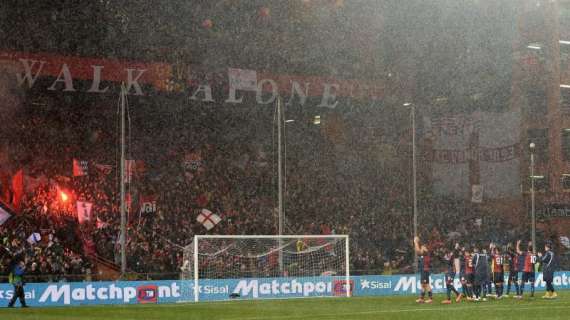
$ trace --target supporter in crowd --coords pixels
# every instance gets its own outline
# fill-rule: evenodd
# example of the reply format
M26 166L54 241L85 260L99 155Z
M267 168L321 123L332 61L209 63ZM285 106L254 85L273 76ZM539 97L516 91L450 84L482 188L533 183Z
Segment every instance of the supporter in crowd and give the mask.
M260 138L257 127L231 124L246 120L242 114L216 115L207 106L197 105L202 114L191 125L160 129L165 133L156 136L134 131L133 151L147 145L155 146L131 155L145 165L135 170L128 186L127 262L130 271L158 276L177 274L183 264L184 248L191 243L195 234L277 234L275 175L275 164L271 154L271 127L266 128L269 135ZM20 214L0 228L3 249L0 273L7 274L5 267L10 256L25 253L29 258L28 274L34 279L56 281L90 273L93 256L120 264L118 177L114 138L111 128L82 132L90 142L77 143L78 137L64 135L51 129L61 127L66 132L78 125L78 118L71 113L65 126L57 118L32 116L23 121L24 133L10 147L23 151L13 156L14 161L26 169L26 173L34 177L44 176L44 181L27 192L22 202ZM294 234L348 234L351 238L351 264L354 273L386 273L411 272L413 268L413 254L409 240L412 233L410 200L392 191L398 183L368 179L376 165L362 166L361 172L349 173L332 168L326 161L313 159L306 152L315 148L324 155L333 146L317 133L310 133L289 151L286 170L285 206L287 232ZM421 202L420 226L430 245L437 249L453 238L466 243L482 240L504 243L517 235L498 232L494 227L498 221L504 230L514 229L494 213L476 211L461 201L420 194L426 200ZM223 220L209 232L195 219L203 208L219 214ZM91 219L80 225L77 220L76 205L77 200L93 203ZM88 160L88 175L71 177L72 158ZM140 212L140 202L150 196L157 202L154 212ZM58 199L57 188L69 190L71 199L66 202ZM40 233L42 239L36 243L26 241L32 233ZM35 143L37 136L48 136L50 144ZM329 155L327 161L334 162L334 155Z

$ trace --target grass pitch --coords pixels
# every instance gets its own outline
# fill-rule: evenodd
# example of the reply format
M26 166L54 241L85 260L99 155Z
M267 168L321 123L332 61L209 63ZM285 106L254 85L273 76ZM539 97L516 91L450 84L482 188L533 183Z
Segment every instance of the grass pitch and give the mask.
M426 320L435 319L440 320L453 319L468 320L515 319L519 320L532 319L570 319L570 292L560 292L557 300L544 300L539 297L532 299L515 300L511 298L497 301L492 298L487 302L465 302L449 305L441 305L442 296L436 296L433 304L416 304L414 296L396 297L369 297L275 300L238 301L189 304L151 305L59 307L19 309L0 309L0 319L12 320L27 319L42 319L65 320L71 319L128 320L212 319L221 320L263 320L280 319L284 320L319 319L365 320L370 319L417 319Z

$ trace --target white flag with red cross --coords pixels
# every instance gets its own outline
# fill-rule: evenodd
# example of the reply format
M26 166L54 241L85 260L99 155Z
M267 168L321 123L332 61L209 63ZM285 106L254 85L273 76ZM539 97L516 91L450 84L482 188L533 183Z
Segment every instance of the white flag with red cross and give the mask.
M202 209L201 213L198 215L197 220L200 223L208 230L210 230L222 220L220 216L214 213L207 209Z

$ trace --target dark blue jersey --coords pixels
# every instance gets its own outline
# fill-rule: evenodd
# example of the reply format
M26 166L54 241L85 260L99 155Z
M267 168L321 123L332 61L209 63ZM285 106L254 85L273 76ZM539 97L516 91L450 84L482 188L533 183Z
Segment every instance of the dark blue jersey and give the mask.
M460 272L461 274L465 274L465 255L463 254L459 255L458 254L460 268Z
M419 272L431 272L431 257L428 253L427 255L423 255L418 257L418 268Z
M519 268L518 261L519 257L518 254L514 253L515 252L511 252L507 254L509 267L510 272L518 272Z
M489 274L490 270L489 265L489 258L487 254L483 253L476 253L473 258L473 262L475 274Z
M521 272L524 270L525 261L525 257L524 252L523 254L517 255L517 269L520 273Z
M446 267L446 273L449 274L453 274L455 273L454 260L455 260L457 256L452 253L448 253L450 254L446 254L442 259Z
M542 267L543 273L553 273L555 270L555 260L554 253L551 251L546 251L542 257L541 260Z

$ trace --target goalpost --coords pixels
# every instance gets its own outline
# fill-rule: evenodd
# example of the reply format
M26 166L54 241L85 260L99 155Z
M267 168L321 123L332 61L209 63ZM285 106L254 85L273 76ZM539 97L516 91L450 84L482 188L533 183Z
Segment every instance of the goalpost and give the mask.
M210 300L281 298L304 297L351 296L352 288L350 277L349 254L349 235L288 235L284 236L270 235L196 235L192 245L185 250L186 262L192 256L193 291L194 301Z

